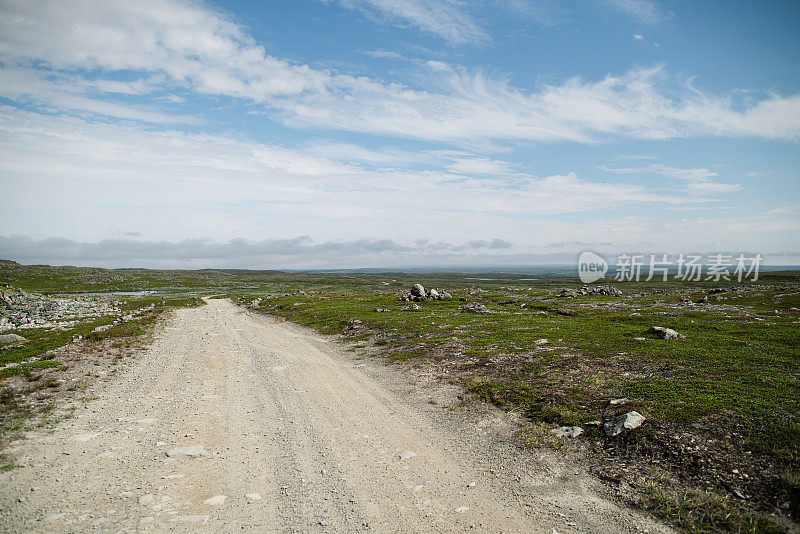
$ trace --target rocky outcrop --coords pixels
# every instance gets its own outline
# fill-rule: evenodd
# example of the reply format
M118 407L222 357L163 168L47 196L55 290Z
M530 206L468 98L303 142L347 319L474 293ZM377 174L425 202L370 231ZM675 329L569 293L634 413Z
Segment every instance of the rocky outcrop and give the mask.
M422 302L428 300L444 300L452 298L452 295L445 291L441 291L431 288L426 290L423 284L415 283L407 294L402 295L399 300L405 302Z
M27 339L23 337L16 334L0 334L0 345L18 344L23 343L27 341Z
M617 288L606 285L604 286L583 286L580 290L572 289L565 289L561 291L560 296L565 297L575 297L585 295L597 295L618 296L623 296L623 292Z
M57 298L31 293L18 289L8 287L0 291L0 332L20 328L68 328L88 318L100 317L119 313L119 309L114 302L91 297Z

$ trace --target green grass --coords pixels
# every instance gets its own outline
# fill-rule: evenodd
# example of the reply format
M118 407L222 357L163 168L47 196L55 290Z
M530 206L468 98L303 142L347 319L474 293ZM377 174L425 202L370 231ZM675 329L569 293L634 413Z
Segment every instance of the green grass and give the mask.
M21 467L13 462L3 462L5 463L0 463L0 472L8 471Z
M772 521L757 514L742 511L732 504L729 499L705 492L695 490L685 491L670 491L662 487L649 486L645 494L645 505L650 509L668 518L677 525L693 533L729 532L761 534L779 534L786 531Z
M0 370L0 378L12 376L19 374L24 374L37 369L44 369L57 367L61 365L59 362L51 360L39 360L37 361L23 363L17 366L7 368Z

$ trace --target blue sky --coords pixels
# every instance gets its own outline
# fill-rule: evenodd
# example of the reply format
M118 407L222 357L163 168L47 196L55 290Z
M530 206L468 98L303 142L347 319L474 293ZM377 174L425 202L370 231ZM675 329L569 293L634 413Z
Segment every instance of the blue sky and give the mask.
M113 266L314 268L567 263L585 248L605 253L760 252L770 264L800 263L800 39L798 2L665 2L654 0L593 0L562 2L543 0L348 0L191 2L171 0L128 2L0 1L0 256L22 261Z

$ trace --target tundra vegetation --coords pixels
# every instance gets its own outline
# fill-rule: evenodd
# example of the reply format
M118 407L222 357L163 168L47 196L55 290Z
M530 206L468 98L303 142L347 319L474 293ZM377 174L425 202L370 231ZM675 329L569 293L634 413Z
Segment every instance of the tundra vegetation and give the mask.
M71 387L64 380L65 367L76 367L75 351L96 362L98 353L119 355L136 340L146 340L158 318L174 307L200 305L202 296L230 298L254 311L279 316L344 340L362 357L384 357L388 363L435 375L439 381L461 385L463 402L488 402L521 415L518 439L522 446L552 448L583 463L619 498L651 511L690 531L780 532L797 528L800 506L800 272L766 272L757 282L683 281L595 284L583 290L581 282L563 275L540 275L534 280L508 273L297 273L233 270L176 271L126 270L18 265L8 261L0 266L0 284L48 296L108 292L154 292L145 294L96 296L114 300L119 311L65 329L12 329L0 333L23 336L28 341L0 350L0 366L17 363L0 371L4 436L30 419L25 398ZM408 293L415 282L437 293ZM138 310L133 319L120 322L119 318Z

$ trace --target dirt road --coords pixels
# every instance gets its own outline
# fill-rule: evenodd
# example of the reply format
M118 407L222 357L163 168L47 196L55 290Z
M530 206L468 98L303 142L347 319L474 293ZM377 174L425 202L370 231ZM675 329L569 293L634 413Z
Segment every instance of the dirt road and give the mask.
M573 466L557 466L543 457L502 444L492 436L505 416L486 407L482 415L456 414L429 400L429 393L412 376L377 361L361 361L327 339L291 324L247 312L227 301L211 300L206 307L178 311L149 349L103 386L97 386L97 397L48 434L31 433L26 440L13 443L10 451L23 467L0 474L0 531L149 531L178 530L289 532L429 532L474 530L492 532L628 532L668 530L633 511L621 508L595 495L590 477Z

